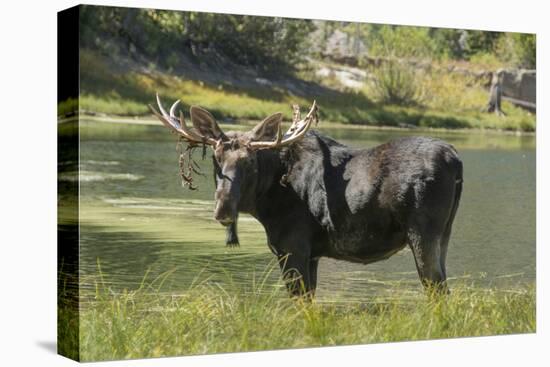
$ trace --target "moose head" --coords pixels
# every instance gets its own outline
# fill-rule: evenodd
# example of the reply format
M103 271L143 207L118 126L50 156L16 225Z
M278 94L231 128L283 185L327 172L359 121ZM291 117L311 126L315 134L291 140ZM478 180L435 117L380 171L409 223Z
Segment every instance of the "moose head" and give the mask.
M149 105L153 113L166 127L179 136L191 146L208 145L213 149L214 175L216 183L214 218L223 225L227 226L235 222L239 211L250 212L254 205L254 194L262 178L260 174L261 168L258 159L258 151L276 150L290 145L300 140L310 128L313 121L317 121L317 106L314 100L309 112L304 119L299 119L299 112L295 106L294 119L289 129L283 134L281 129L282 113L276 113L266 118L249 131L245 132L230 132L224 133L211 113L201 107L195 106L190 106L190 115L193 128L187 125L182 111L176 118L176 111L179 101L175 101L167 113L164 108L157 93L158 112L153 106Z

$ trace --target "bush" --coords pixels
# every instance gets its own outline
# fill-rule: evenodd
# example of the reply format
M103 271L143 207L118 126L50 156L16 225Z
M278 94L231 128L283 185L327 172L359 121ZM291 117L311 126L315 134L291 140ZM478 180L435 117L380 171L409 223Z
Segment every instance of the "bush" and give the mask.
M373 85L373 91L377 99L382 103L402 105L415 105L420 103L422 95L419 80L419 72L413 66L406 62L391 59L383 63L377 68L373 69L372 73L374 78Z
M441 69L434 69L423 74L421 79L422 89L424 93L423 103L425 107L442 111L454 111L462 113L466 111L478 111L487 103L487 92L483 85L483 81L471 76L458 73L451 73Z

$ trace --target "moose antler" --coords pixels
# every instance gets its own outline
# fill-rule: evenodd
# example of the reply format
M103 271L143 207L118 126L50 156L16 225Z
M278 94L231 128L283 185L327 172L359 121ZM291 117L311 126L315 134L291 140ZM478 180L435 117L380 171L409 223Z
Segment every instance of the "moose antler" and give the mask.
M310 128L313 121L318 122L317 112L318 108L316 102L314 101L310 110L304 119L300 119L299 107L294 104L294 117L291 125L284 135L282 133L280 123L277 127L277 133L274 141L252 141L247 145L252 149L258 150L262 149L277 148L289 145L303 137ZM168 114L164 108L157 93L156 97L159 113L151 104L149 107L155 116L168 128L173 132L181 136L180 138L195 146L200 144L205 145L210 145L216 147L223 139L215 139L212 137L202 135L198 130L189 128L186 124L183 114L180 111L179 120L175 115L176 107L180 101L178 100L172 105ZM193 114L193 107L190 112Z
M188 142L194 144L205 144L215 146L219 142L211 137L206 137L192 130L187 126L182 112L180 110L179 121L175 114L176 108L180 101L178 100L173 103L168 114L163 107L158 94L156 94L157 103L160 113L150 104L148 106L156 117L168 128L173 132L179 135Z
M173 102L168 114L161 103L158 93L156 96L158 106L160 113L151 105L148 105L155 116L170 130L174 133L178 134L180 139L177 145L177 150L179 154L179 160L180 176L182 180L182 185L187 187L191 190L197 189L193 182L193 173L203 175L200 170L198 165L192 156L194 149L200 145L203 145L203 158L204 160L205 145L217 146L218 141L210 137L206 137L192 130L187 126L182 112L180 110L179 119L175 116L176 109L180 101ZM184 149L181 144L182 140L188 143L187 147Z
M314 101L310 110L304 119L298 121L296 117L290 127L284 135L282 134L280 125L278 126L275 141L253 141L248 144L253 149L265 149L282 147L290 144L303 137L310 128L313 121L318 121L316 100ZM294 106L294 116L299 116L299 110L298 112Z

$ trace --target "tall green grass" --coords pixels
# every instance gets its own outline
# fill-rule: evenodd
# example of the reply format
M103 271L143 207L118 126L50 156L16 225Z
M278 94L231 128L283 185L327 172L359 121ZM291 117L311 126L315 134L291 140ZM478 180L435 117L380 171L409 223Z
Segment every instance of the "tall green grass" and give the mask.
M490 289L470 287L465 283L451 285L452 295L443 297L427 296L420 288L415 292L405 291L398 286L393 289L391 298L381 296L366 299L360 303L303 301L289 299L282 284L273 284L268 281L271 270L252 278L249 287L236 286L229 280L224 285L199 277L187 290L177 293L163 291L162 283L171 275L167 274L152 280L144 279L138 289L117 291L108 286L102 273L95 279L95 292L90 292L80 302L80 358L84 361L137 358L227 352L253 351L257 350L387 342L535 332L535 285L513 289ZM60 324L65 323L64 314L60 313Z

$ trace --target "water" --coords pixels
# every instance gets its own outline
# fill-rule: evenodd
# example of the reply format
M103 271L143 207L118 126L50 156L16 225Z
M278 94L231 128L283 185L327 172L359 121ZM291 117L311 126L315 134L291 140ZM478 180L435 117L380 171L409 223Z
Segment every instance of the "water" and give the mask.
M205 280L249 288L271 268L266 288L280 286L278 269L265 243L265 235L262 226L249 216L241 215L239 222L240 247L235 249L225 248L225 229L212 219L213 199L210 152L206 160L200 162L207 177L198 178L199 191L190 191L180 186L174 136L160 126L134 125L92 122L83 122L81 129L80 267L84 289L92 289L100 266L106 282L115 289L138 288L147 273L146 281L156 287L163 281L162 290L177 293L189 288L194 281ZM422 131L422 135L438 135L456 146L464 163L464 189L449 248L447 267L450 284L462 278L479 286L513 287L530 282L535 278L535 138L489 134L436 134ZM372 295L387 292L396 284L405 289L418 290L420 286L412 255L407 248L387 260L366 266L327 259L321 259L319 271L318 298L327 302L335 300L362 301ZM406 134L401 131L373 131L344 128L325 129L324 133L355 147L369 147ZM69 174L62 180L69 181L76 176Z

